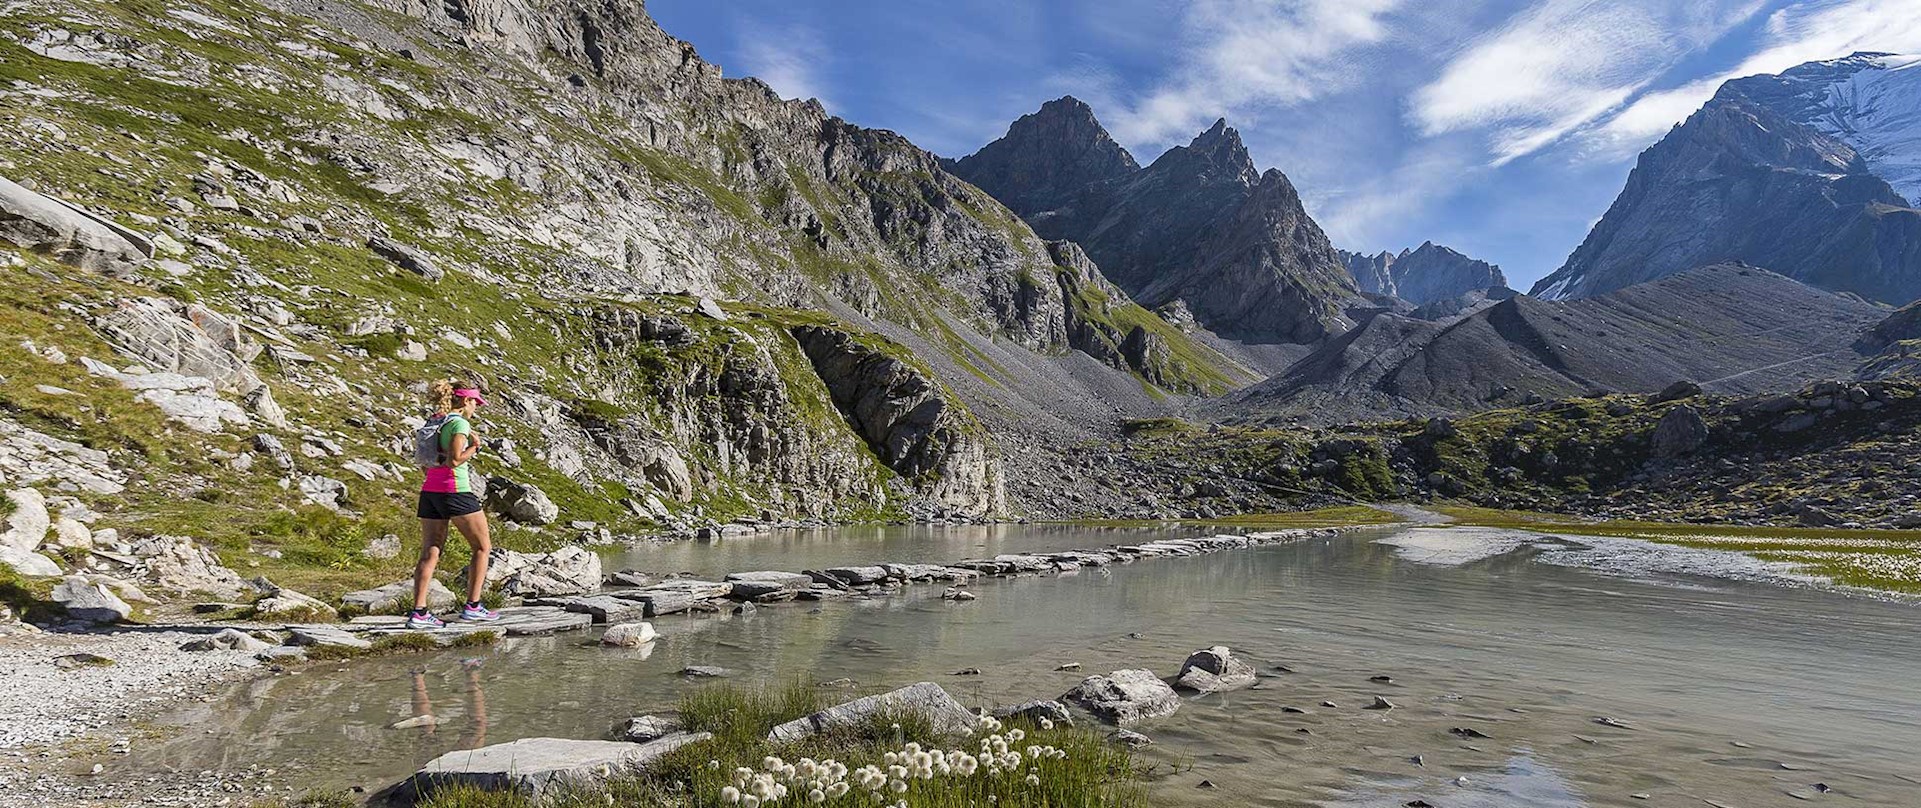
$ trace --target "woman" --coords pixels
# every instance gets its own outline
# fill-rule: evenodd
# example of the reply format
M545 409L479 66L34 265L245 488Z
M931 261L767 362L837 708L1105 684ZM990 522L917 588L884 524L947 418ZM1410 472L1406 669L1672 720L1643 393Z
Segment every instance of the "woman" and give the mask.
M414 608L407 618L408 628L431 629L444 627L445 623L428 610L428 591L451 523L464 537L473 553L467 576L468 592L460 617L469 621L492 621L499 616L479 602L485 582L490 544L489 527L468 462L480 451L470 420L485 402L478 390L468 383L439 379L429 386L429 396L436 413L427 423L430 428L437 420L440 464L427 469L416 514L421 518L423 543L415 574Z

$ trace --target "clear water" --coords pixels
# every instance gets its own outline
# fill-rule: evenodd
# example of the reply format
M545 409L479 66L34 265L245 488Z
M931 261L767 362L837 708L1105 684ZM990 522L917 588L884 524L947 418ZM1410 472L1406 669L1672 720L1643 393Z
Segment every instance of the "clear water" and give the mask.
M487 651L373 661L252 681L209 703L186 706L167 720L182 730L121 760L121 770L245 768L253 763L299 773L294 785L381 788L443 752L527 736L602 737L620 718L668 707L693 684L675 674L690 663L734 668L739 682L850 678L869 688L937 680L971 705L1059 695L1084 675L1053 669L1077 661L1087 673L1141 666L1171 676L1191 649L1224 643L1257 661L1265 676L1254 689L1191 701L1175 716L1140 727L1158 741L1148 757L1170 765L1150 787L1166 805L1399 806L1418 798L1437 806L1788 805L1801 798L1877 806L1921 806L1921 609L1816 591L1704 580L1639 582L1529 561L1525 551L1457 568L1401 560L1374 531L1309 543L1139 563L1061 577L983 581L975 603L945 604L932 586L883 600L767 608L748 618L674 618L655 621L664 638L647 650L599 649L584 635L513 640ZM797 569L869 560L941 560L1045 546L1097 546L1151 536L1066 528L916 529L779 537L635 550L621 565L660 570ZM420 712L441 718L433 730L384 728ZM1399 706L1388 712L1358 709L1379 693ZM1471 727L1491 737L1464 740L1447 731ZM950 675L969 666L985 672L976 678Z

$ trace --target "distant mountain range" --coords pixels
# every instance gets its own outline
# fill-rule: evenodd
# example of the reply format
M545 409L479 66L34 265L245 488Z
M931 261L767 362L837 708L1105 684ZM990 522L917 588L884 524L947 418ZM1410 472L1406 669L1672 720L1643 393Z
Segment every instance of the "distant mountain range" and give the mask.
M1854 293L1873 301L1902 305L1921 296L1921 212L1913 207L1921 191L1921 57L1860 53L1847 58L1806 64L1778 74L1727 81L1708 104L1643 153L1619 197L1563 266L1532 287L1538 298L1569 299L1598 295L1709 263L1739 260L1767 268L1824 289Z
M1315 343L1341 333L1353 324L1345 310L1364 301L1341 257L1305 209L1295 188L1279 170L1258 171L1235 129L1220 120L1186 146L1172 148L1143 169L1109 136L1086 104L1066 96L1014 122L1004 137L946 167L1010 207L1045 238L1078 242L1103 273L1140 304L1151 309L1179 304L1202 326L1220 336L1252 343Z
M1363 292L1392 296L1418 306L1453 300L1472 293L1506 289L1506 280L1499 267L1464 255L1454 250L1428 241L1416 248L1406 249L1397 254L1385 251L1372 255L1339 251L1350 273Z
M1280 375L1218 401L1210 410L1232 417L1296 416L1329 423L1388 416L1425 416L1599 392L1648 392L1688 379L1717 392L1746 393L1792 388L1812 379L1849 377L1861 359L1854 342L1886 316L1888 311L1851 296L1822 291L1768 271L1740 264L1698 268L1594 297L1561 302L1517 296L1451 321L1433 322L1383 312L1322 347Z

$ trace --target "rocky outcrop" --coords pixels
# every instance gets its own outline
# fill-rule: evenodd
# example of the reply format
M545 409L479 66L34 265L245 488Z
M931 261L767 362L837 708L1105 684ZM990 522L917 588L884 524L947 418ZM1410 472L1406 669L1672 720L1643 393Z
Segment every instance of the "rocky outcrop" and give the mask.
M1398 254L1387 252L1369 255L1339 251L1349 273L1361 291L1392 296L1407 301L1417 307L1453 300L1474 293L1486 295L1489 290L1506 290L1506 280L1498 267L1466 256L1454 250L1428 241L1416 248L1405 249Z
M0 177L0 241L50 256L64 263L92 271L125 275L152 256L154 249L150 240L105 218L63 201L40 194Z
M1191 367L1175 357L1172 348L1161 330L1171 328L1163 319L1131 302L1122 291L1108 282L1077 244L1067 241L1052 241L1047 244L1057 268L1055 277L1065 304L1068 345L1114 368L1127 371L1164 390L1194 393L1219 392L1222 388L1218 380L1209 377L1213 369ZM1232 361L1215 355L1216 367L1233 367Z
M1709 435L1709 427L1696 409L1684 404L1672 408L1664 414L1651 434L1650 449L1654 456L1660 458L1671 458L1692 453L1706 443Z
M508 478L496 476L487 480L486 501L487 509L505 519L518 523L538 526L552 524L560 515L559 507L539 488L529 483L517 482Z
M930 375L895 357L859 342L848 332L817 326L800 326L791 331L832 397L833 403L884 465L910 480L943 509L970 517L1003 513L1005 498L997 462L990 456L983 430Z
M490 553L486 580L503 594L531 598L584 594L598 590L602 580L602 568L599 556L591 551L577 546L568 546L550 553L528 554L495 547Z
M1087 134L1099 127L1077 102L1063 98L1054 109L1010 130L1010 136L953 165L962 176L1028 206L1053 201L1048 210L1023 210L1023 216L1044 238L1074 240L1134 300L1152 309L1179 300L1209 329L1224 336L1256 342L1312 343L1338 333L1350 325L1343 312L1359 295L1337 252L1305 210L1292 184L1278 170L1258 171L1235 130L1220 121L1185 147L1175 147L1144 169L1126 172L1117 160L1102 163L1111 176L1065 194L1059 185L1086 172L1043 173L1009 168L1042 163L1061 151L1082 151L1105 136ZM1079 138L1080 146L1043 141L1049 133ZM1079 121L1075 126L1039 126L1056 118ZM1028 189L1023 181L1037 181L1042 185Z
M1853 58L1836 63L1811 63L1777 75L1731 80L1702 108L1641 155L1621 194L1564 265L1534 285L1534 295L1556 299L1594 296L1705 264L1743 260L1824 289L1857 293L1866 299L1901 305L1921 296L1921 214L1877 172L1901 164L1912 165L1917 143L1864 144L1893 149L1870 161L1849 139L1869 128L1880 104L1842 110L1810 103L1809 98L1829 99L1829 88L1845 84L1847 76L1884 68ZM1912 116L1912 99L1884 98L1889 114Z
M204 593L225 601L238 601L253 591L237 572L222 565L212 552L185 537L158 535L136 542L132 548L147 577L164 588L184 593Z

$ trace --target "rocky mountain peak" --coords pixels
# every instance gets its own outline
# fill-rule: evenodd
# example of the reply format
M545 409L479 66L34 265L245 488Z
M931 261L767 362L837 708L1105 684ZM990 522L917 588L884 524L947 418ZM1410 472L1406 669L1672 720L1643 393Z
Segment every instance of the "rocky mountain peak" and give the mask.
M1846 59L1806 64L1775 76L1754 76L1726 82L1708 103L1641 155L1620 196L1563 266L1533 287L1536 295L1557 299L1597 295L1706 264L1741 260L1825 289L1853 292L1878 302L1905 303L1921 295L1921 214L1890 183L1908 183L1921 192L1921 78L1921 58L1860 54Z
M1066 203L1072 193L1087 185L1130 175L1140 169L1138 163L1101 125L1088 105L1071 95L1046 102L1038 111L1015 120L1005 135L972 155L947 164L950 171L992 195L1024 218Z
M1236 129L1227 125L1226 118L1220 118L1208 129L1195 137L1187 146L1170 149L1148 169L1184 173L1205 181L1231 180L1250 187L1265 179L1255 164ZM1278 169L1270 169L1270 173L1280 175ZM1283 174L1280 181L1287 182Z
M1404 248L1398 253L1386 251L1371 255L1340 251L1343 262L1358 287L1365 292L1390 295L1420 306L1451 300L1474 293L1506 291L1506 279L1498 267L1428 240L1415 248Z

